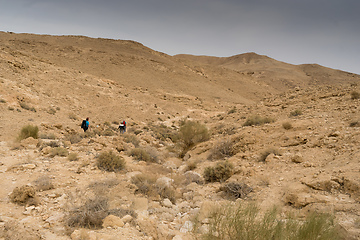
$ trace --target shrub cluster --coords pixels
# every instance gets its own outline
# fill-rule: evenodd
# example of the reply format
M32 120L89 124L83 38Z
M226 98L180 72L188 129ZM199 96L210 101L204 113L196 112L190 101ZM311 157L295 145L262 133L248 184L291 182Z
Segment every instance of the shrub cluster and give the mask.
M232 176L233 172L233 165L230 163L226 161L222 161L224 162L219 162L213 167L209 167L205 168L203 175L204 178L206 182L222 182L226 180Z
M360 93L356 91L352 91L351 94L351 99L356 100L354 99L359 99L360 97Z
M101 152L97 158L97 167L102 170L113 172L116 172L121 170L125 168L125 162L124 158L118 155L117 155L111 151L107 151L109 152Z
M52 157L59 156L64 157L68 156L69 153L67 149L62 147L56 147L52 149L51 149L50 153L50 157Z

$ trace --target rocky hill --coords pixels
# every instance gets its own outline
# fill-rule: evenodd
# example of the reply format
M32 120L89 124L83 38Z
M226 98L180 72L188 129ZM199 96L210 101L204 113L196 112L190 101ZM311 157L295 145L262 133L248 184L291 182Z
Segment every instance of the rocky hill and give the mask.
M359 95L358 84L360 76L315 65L292 65L253 53L247 53L225 58L183 55L171 56L152 50L136 42L106 39L95 39L79 36L58 36L0 33L0 172L2 184L0 191L0 239L194 239L209 231L211 209L228 204L256 201L262 211L277 206L283 214L293 213L302 217L313 211L333 214L344 239L360 239L359 124ZM99 158L110 152L124 161L124 167L115 171L99 165ZM229 171L220 179L209 178L208 168L227 163ZM17 139L22 128L29 125L39 127L38 138ZM79 125L84 117L90 117L90 131L83 133ZM127 133L121 135L116 128L122 119L128 122ZM187 123L199 123L190 132L183 130ZM192 137L193 132L200 134Z

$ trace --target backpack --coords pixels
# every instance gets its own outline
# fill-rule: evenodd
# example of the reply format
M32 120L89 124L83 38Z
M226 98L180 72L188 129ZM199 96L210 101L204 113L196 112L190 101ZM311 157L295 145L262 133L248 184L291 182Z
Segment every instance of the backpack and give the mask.
M81 126L82 129L85 129L86 127L86 120L83 120Z

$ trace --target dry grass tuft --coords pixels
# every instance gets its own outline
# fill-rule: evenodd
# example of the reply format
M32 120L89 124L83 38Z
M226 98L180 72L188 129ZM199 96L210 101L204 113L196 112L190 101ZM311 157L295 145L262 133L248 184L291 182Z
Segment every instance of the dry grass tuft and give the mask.
M54 189L54 186L50 177L48 176L42 176L40 177L34 181L34 185L35 185L37 191L46 191L52 189Z
M243 183L232 182L228 182L230 183L227 183L220 188L220 190L224 192L227 197L231 199L236 199L240 198L244 199L253 189L247 185Z

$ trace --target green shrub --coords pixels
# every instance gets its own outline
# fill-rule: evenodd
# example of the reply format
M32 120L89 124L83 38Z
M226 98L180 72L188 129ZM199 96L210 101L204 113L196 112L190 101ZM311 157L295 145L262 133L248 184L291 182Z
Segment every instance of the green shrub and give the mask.
M69 153L68 150L62 147L56 147L52 149L51 149L50 153L50 157L52 157L59 156L64 157L68 156Z
M267 117L263 117L256 115L254 116L252 116L247 119L243 125L244 126L256 126L265 124L274 122L275 120L271 118Z
M226 161L222 161L224 162L219 162L213 167L209 167L205 168L203 175L204 178L206 182L222 182L226 180L232 176L233 172L233 165L230 163Z
M359 99L360 97L360 93L356 91L352 91L351 94L351 99L356 100L354 99Z
M296 219L288 215L285 219L280 219L279 211L275 208L266 211L265 214L260 214L259 208L254 203L244 203L242 202L235 205L230 205L226 207L222 206L213 211L209 218L210 221L208 233L202 234L203 239L210 240L217 240L221 239L234 240L266 240L270 239L277 240L307 240L311 239L322 240L335 240L342 239L333 217L329 214L313 213L309 214L305 220Z
M20 133L18 137L18 139L19 141L27 138L31 137L35 139L37 139L38 138L38 134L39 130L37 126L27 125L22 128Z
M118 155L117 155L111 151L107 151L109 152L102 152L97 158L97 165L99 169L112 172L116 172L121 170L125 168L125 162L124 158Z
M290 116L297 116L302 115L302 111L299 109L297 109L295 110L291 112L290 111Z

